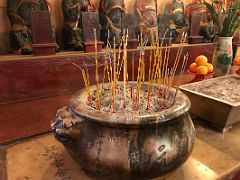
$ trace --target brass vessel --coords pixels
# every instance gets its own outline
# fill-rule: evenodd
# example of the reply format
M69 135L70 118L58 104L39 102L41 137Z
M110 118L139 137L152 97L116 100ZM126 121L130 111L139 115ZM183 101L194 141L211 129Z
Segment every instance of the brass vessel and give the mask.
M146 115L134 115L127 117L122 113L108 113L96 110L86 104L86 94L85 90L81 90L77 95L72 98L68 107L64 107L57 112L56 118L52 123L53 134L66 148L74 159L80 164L82 168L104 179L146 179L158 177L165 175L175 170L185 162L192 152L195 140L195 131L189 114L189 110L191 105L189 99L183 93L179 92L177 96L175 105L167 109L160 112L156 112ZM170 94L175 93L175 89L171 89Z

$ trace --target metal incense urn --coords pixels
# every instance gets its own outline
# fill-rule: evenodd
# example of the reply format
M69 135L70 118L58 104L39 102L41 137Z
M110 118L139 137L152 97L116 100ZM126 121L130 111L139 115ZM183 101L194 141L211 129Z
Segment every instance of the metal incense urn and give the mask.
M189 115L190 101L187 96L180 92L177 94L174 105L164 110L158 112L154 112L141 115L136 113L130 114L124 110L120 112L111 113L97 110L87 104L87 91L81 90L72 98L68 106L58 110L55 120L51 124L54 136L62 143L74 159L80 164L82 168L94 174L103 179L146 179L160 177L172 172L183 164L188 158L192 152L195 141L195 130ZM170 96L175 93L176 89L169 89ZM90 91L96 87L91 86Z

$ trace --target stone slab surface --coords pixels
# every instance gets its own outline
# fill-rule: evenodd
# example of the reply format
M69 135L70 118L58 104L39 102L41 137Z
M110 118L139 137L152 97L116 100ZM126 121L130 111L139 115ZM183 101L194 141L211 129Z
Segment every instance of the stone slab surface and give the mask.
M7 156L6 160L7 168L7 175L9 180L20 180L24 179L43 180L49 179L54 180L62 179L66 180L71 179L92 180L99 179L91 175L82 170L82 169L69 155L63 146L50 134L44 136L40 137L14 145L13 145L7 149ZM201 180L228 179L234 176L240 168L240 145L239 141L240 131L240 124L235 126L228 132L224 134L215 131L202 125L195 123L197 134L197 140L192 154L188 160L179 168L175 172L160 179L175 180Z
M73 179L90 180L97 180L98 178L85 172L81 168L69 155L62 145L53 138L51 134L43 137L39 138L20 144L10 147L7 152L7 170L8 180L23 180L27 179L32 180L63 180ZM183 166L178 169L172 174L165 176L167 177L155 179L180 180L191 180L195 179L204 180L208 179L209 180L214 179L218 176L213 170L192 156L188 160ZM201 142L197 142L196 146L202 146Z

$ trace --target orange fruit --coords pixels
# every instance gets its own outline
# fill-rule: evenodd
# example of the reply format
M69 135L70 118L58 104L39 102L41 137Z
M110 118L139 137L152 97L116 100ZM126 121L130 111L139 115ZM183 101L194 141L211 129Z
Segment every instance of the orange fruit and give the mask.
M196 70L197 73L201 75L207 75L208 73L208 68L205 66L198 66Z
M205 63L207 64L205 65L208 69L208 73L212 73L213 71L213 65L209 63Z
M203 55L198 56L195 60L196 64L199 66L205 66L208 61L207 57Z
M196 73L197 65L196 63L192 63L189 67L189 71L195 73Z
M237 65L240 65L240 56L235 60L237 61L235 61Z

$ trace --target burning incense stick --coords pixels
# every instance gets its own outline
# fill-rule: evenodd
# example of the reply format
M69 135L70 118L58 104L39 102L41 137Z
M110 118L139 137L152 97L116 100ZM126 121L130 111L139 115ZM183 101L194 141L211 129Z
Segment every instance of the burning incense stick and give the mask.
M180 73L180 77L179 77L177 85L175 94L174 95L173 102L173 106L176 102L176 97L179 90L179 88L182 78L183 74L185 71L186 66L188 61L188 54L184 56L184 58Z
M113 54L113 66L114 66L113 70L113 74L114 78L113 76L114 82L114 90L116 88L117 74L116 59L116 42L115 37L114 35L113 42L114 40Z
M166 108L167 103L166 103L168 99L170 86L170 72L171 72L168 67L167 73L166 86L166 88L164 96L164 104Z
M133 84L134 80L134 54L132 54L132 78L131 91L131 96L133 103L134 101L134 82Z
M110 43L109 42L109 29L108 31L108 36L107 40L106 49L105 57L107 62L109 61L110 62L106 64L108 65L111 64L110 58L109 47ZM107 67L108 70L111 69ZM109 80L109 82L110 82L110 81Z
M172 33L170 33L169 43L168 46L168 50L166 63L166 67L165 68L167 69L169 61L170 54L171 48L171 43Z
M107 66L107 62L104 63L103 77L102 86L102 90L104 90L104 86L106 75Z
M163 88L163 94L162 92L163 96L162 96L164 101L163 102L163 106L165 109L166 105L166 101L167 95L166 97L167 92L168 82L169 69L170 68L166 69L164 73Z
M100 108L101 104L100 100L99 87L99 79L98 68L98 64L97 49L97 40L96 29L92 29L94 30L95 50L95 55L96 71L95 73L96 85L97 101L98 104L97 105L98 110L100 110L101 106Z
M125 34L124 49L123 55L124 67L123 78L124 84L123 82L124 88L123 86L124 98L124 102L123 106L126 107L126 87L127 73L127 46L126 48L127 44L127 37Z
M171 87L172 85L173 79L176 73L177 68L179 64L179 60L180 60L183 48L183 44L185 41L187 34L188 33L183 33L181 38L180 45L178 49L177 55L174 63L173 69L171 74L170 83Z
M109 68L108 62L105 63L107 64L106 67L108 79L109 84L111 81L110 73Z
M178 49L177 55L175 60L173 68L174 68L173 75L174 76L176 72L176 70L178 66L179 61L182 53L183 48L183 44L185 41L185 39L187 35L187 33L183 33L181 39L180 43L180 47Z
M139 99L140 95L141 81L141 54L139 57L138 70L137 83L136 98L136 111L138 111Z
M71 64L74 65L76 67L77 67L80 71L81 69L82 75L84 82L88 97L87 99L89 100L89 103L91 103L91 98L92 100L91 96L90 87L89 75L86 75L85 71L83 70L85 69L83 69L78 65L74 63Z
M117 68L117 74L118 76L120 62L121 56L121 45L118 47L118 55L117 66L116 70ZM121 44L122 44L122 38L120 43Z
M124 64L124 59L122 59L119 69L118 74L118 78L119 80L120 76L123 64Z
M120 65L121 53L121 46L119 46L118 51L118 55L117 70L117 83L120 77L120 74L122 69L123 63L123 58ZM121 40L120 44L122 45L123 43L124 37L122 37Z
M152 59L153 49L152 51L153 46L151 45L150 49L150 53L149 64L149 71L148 80L150 86L151 79L151 75L152 63Z
M150 85L148 89L148 102L147 109L151 108L150 107L151 95L152 91L153 83L155 80L155 76L154 76L156 72L160 70L157 66L158 66L159 62L160 59L162 65L162 44L161 45L160 49L159 47L159 39L157 34L156 37L156 42L157 42L154 48L155 49L154 54L154 61L152 69L150 75ZM159 57L160 55L161 57Z
M167 75L166 80L166 84L164 98L164 107L167 107L167 103L166 103L168 99L168 97L170 86L170 71L168 67L167 72L166 77Z
M155 74L157 67L156 69L158 57L159 53L158 54L159 49L159 45L157 43L157 47L155 47L156 49L154 56L154 61L151 75L151 79L153 82L155 75Z
M153 46L151 45L150 53L149 64L150 67L149 68L148 83L148 90L147 94L148 98L147 109L149 109L150 105L150 98L151 92L150 94L151 82L151 76L152 62L152 57L153 49L152 51Z
M167 69L167 88L165 92L164 96L167 96L168 94L168 90L170 85L169 83L168 85L169 81L170 72L168 67L170 54L171 48L171 43L172 33L170 33L170 35L168 47L166 45L166 48L164 60L165 60L166 57L166 62L164 61L165 64L163 66L163 70L164 68L166 72ZM163 74L160 74L160 78L161 76ZM160 89L160 85L159 83L159 87ZM160 93L160 91L158 92ZM159 95L160 98L160 94Z
M86 75L84 69L82 70L82 74L84 81L87 92L89 98L90 97L90 93L87 80Z
M143 42L143 35L141 32L141 38L140 36L141 40L140 38L141 43L140 56L140 64L141 62L140 71L141 72L140 75L141 73L140 78L140 88L141 86L141 82L144 88L145 78L145 54L144 47L147 43L147 41ZM139 95L140 97L140 94Z
M113 39L114 44L113 49L113 67L114 65L113 70L113 77L114 75L112 82L112 112L114 112L114 105L116 90L116 83L117 79L116 70L116 46L115 35Z
M168 49L166 48L163 60L162 57L162 46L161 49L159 51L158 60L156 69L154 78L154 82L157 79L158 84L158 88L160 88L161 78L164 77L164 73L166 70L166 61L168 61L167 59L167 55ZM160 95L159 92L158 95Z
M86 71L86 75L88 87L90 86L90 84L89 73L88 68L85 62L86 61L83 61Z
M109 55L109 62L110 76L110 81L113 82L113 63L111 58L110 57Z

